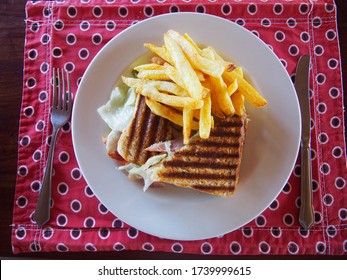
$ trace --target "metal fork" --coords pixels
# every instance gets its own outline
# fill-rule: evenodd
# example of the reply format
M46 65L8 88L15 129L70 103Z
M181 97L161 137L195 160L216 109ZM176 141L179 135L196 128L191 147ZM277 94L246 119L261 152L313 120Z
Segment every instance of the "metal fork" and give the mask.
M51 191L52 174L54 151L58 132L62 126L66 124L71 115L72 107L70 85L68 72L64 76L64 70L53 68L53 99L52 106L51 121L53 128L47 162L43 180L35 212L33 217L37 224L37 225L41 226L45 224L49 221L50 217Z

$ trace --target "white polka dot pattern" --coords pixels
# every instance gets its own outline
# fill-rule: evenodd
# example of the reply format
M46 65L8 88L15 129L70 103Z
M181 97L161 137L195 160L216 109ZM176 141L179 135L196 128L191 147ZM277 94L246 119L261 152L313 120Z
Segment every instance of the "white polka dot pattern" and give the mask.
M246 255L263 254L347 254L346 167L346 152L343 136L344 127L340 62L336 24L336 10L332 0L301 1L273 0L233 0L229 1L195 0L66 0L52 1L28 1L27 8L24 81L19 140L18 164L13 227L13 249L15 253L23 252L54 251L64 252L79 251L119 251L128 250L161 251L177 253ZM45 227L39 229L34 223L32 218L44 171L50 141L51 125L49 120L52 67L64 67L70 74L73 95L86 68L97 53L110 39L126 28L144 19L165 13L174 13L182 11L214 14L228 19L246 28L259 37L275 52L293 80L295 80L295 68L300 55L308 52L312 58L310 87L313 179L315 218L314 228L307 231L300 227L298 217L300 203L299 188L301 172L300 157L294 167L292 174L279 195L264 212L240 229L216 238L193 242L165 240L145 234L126 224L115 216L98 200L84 180L73 153L71 138L71 123L66 124L62 129L54 161L51 219Z

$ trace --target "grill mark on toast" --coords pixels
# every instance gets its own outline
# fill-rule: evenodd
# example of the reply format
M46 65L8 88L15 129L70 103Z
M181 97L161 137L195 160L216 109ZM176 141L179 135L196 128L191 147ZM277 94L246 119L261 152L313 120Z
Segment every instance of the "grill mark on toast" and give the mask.
M164 171L162 174L164 177L174 179L189 179L191 180L195 179L200 180L198 179L211 180L236 180L236 175L231 174L231 173L226 174L222 173L223 174L214 173L210 174L198 173L193 173L189 172L189 173L184 172Z
M215 157L237 158L241 155L237 152L229 153L225 151L198 151L184 150L176 153L180 154L178 155L187 156L196 156L212 158Z
M230 129L221 128L221 129L216 130L212 130L210 134L211 136L226 137L230 137L239 138L241 135L240 131L230 131Z
M153 123L151 123L151 129L149 135L145 136L150 139L150 141L146 147L143 148L145 148L149 147L152 143L157 143L157 141L158 127L159 127L162 120L162 118L152 113L151 114L152 118L153 116ZM159 154L157 153L152 153L148 151L145 151L147 155L147 159L152 156Z
M210 193L214 193L216 192L220 193L222 192L233 193L235 190L235 186L231 185L233 186L224 187L226 186L213 186L215 187L200 185L194 185L190 187L194 188L193 189L202 191Z
M243 125L243 123L240 119L240 121L236 120L231 120L233 121L222 121L218 124L218 128L231 127L242 127Z
M198 138L194 140L187 146L180 149L169 159L164 161L162 167L156 172L160 181L170 183L178 186L191 188L202 192L224 196L228 196L234 193L238 181L242 152L244 138L247 127L247 119L235 116L222 121L212 130L209 139L202 139Z
M140 146L139 147L140 156L139 157L139 161L141 164L145 163L147 159L151 156L150 152L149 152L145 150L149 145L150 147L150 143L153 143L154 138L153 136L156 132L156 128L159 121L158 119L159 117L151 113L150 109L148 108L146 104L145 103L146 109L146 117L145 121L147 121L146 125L139 123L139 126L143 127L146 129L140 134L141 142L142 142Z
M237 142L235 142L235 140L229 137L226 137L228 138L216 140L219 138L215 139L207 139L204 141L197 141L190 144L190 146L195 147L193 146L208 147L223 147L227 148L231 147L233 148L237 148L239 147L239 143ZM225 140L227 141L224 141Z
M143 135L141 134L143 127L141 124L145 123L147 111L146 110L146 105L144 101L144 99L141 95L140 100L140 102L137 116L134 120L134 128L133 137L135 138L129 138L132 139L136 139L139 141L131 141L131 151L133 152L132 157L132 158L137 159L139 155L139 147L141 147L142 142L143 138L141 136Z
M208 161L210 162L192 161L187 161L177 160L173 159L173 160L165 162L164 161L164 166L167 167L179 167L183 168L185 167L204 168L223 169L232 170L237 169L238 165L231 162L223 162L217 163L219 162L214 162Z
M134 117L130 124L128 136L130 139L134 139L135 130L137 122L138 119L140 118L142 110L143 102L141 102L142 98L141 99L141 95L138 95L136 102L137 103L136 106L138 109L136 112ZM132 141L127 141L127 150L129 150L131 145L132 145ZM125 154L128 155L129 153Z
M144 154L142 151L146 148L147 136L151 131L151 124L152 126L151 119L151 114L152 114L150 110L145 103L145 102L144 98L141 98L141 108L144 112L141 115L141 119L138 120L137 126L138 136L140 140L139 139L139 144L136 148L135 153L135 158L138 158L140 163L144 163L146 160L146 150ZM144 125L147 120L148 120L147 125Z
M123 156L128 162L132 162L140 165L145 163L149 157L159 154L144 150L149 146L157 142L157 138L162 138L164 141L169 139L172 135L171 130L172 128L166 125L166 122L163 122L163 118L153 114L145 102L145 96L139 95L136 101L136 111L134 117L129 125L127 129L124 133L124 139Z

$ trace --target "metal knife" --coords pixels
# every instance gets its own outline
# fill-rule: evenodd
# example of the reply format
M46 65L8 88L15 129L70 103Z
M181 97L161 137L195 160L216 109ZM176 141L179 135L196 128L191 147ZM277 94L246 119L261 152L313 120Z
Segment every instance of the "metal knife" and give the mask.
M303 228L308 229L314 224L314 215L312 199L312 172L311 168L310 127L310 111L309 88L309 79L310 55L302 55L297 66L295 78L295 86L300 106L302 126L301 135L301 204L300 208L299 221Z

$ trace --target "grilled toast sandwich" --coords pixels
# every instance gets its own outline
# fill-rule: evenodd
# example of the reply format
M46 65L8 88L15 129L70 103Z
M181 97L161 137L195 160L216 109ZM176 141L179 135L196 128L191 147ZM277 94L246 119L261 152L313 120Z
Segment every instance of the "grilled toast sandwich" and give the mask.
M172 139L172 128L169 123L169 121L152 113L145 101L145 97L141 95L138 95L136 100L135 113L133 118L127 127L122 133L119 139L117 147L117 152L126 162L138 165L142 165L151 157L159 153L147 151L146 148L155 143Z
M211 136L207 139L202 139L198 136L188 144L177 150L165 159L158 165L153 167L152 180L155 182L160 182L169 183L181 187L190 188L199 191L214 195L226 197L231 196L234 192L238 182L244 141L246 136L248 120L246 115L241 116L233 115L222 120L216 127L211 130Z

